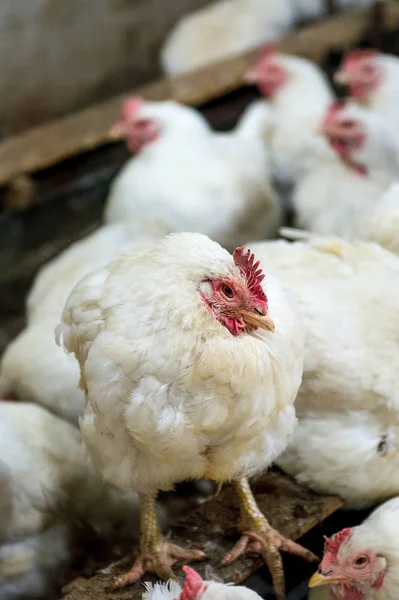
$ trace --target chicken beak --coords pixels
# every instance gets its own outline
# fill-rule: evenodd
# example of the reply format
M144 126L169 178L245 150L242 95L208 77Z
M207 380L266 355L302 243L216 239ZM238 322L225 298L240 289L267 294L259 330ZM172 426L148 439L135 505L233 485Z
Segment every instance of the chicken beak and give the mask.
M274 332L275 328L274 322L269 315L262 315L247 311L241 311L241 315L244 321L249 325L255 326L259 328L267 331Z
M117 122L119 123L117 123L111 127L108 134L111 140L117 140L121 139L124 135L124 128L122 124L122 123Z
M347 73L343 70L339 70L334 74L333 78L334 82L338 84L343 86L348 85L349 81L349 78Z
M244 73L243 78L244 83L251 85L256 84L258 81L258 74L256 68L251 68L253 69L250 69Z
M315 572L311 578L308 583L308 587L312 589L312 588L319 587L324 585L328 585L336 583L341 583L341 579L334 577L330 577L322 575L320 572Z

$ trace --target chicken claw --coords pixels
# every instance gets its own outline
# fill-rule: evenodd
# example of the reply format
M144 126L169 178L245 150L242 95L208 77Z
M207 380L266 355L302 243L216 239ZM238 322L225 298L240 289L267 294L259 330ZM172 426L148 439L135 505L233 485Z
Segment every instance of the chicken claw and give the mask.
M226 554L220 562L220 566L225 566L230 564L243 554L247 552L255 552L261 554L271 573L276 597L279 600L285 600L285 586L283 566L280 552L284 551L301 557L308 561L317 561L318 559L314 554L293 541L283 537L279 532L272 528L258 507L247 480L244 478L235 483L240 500L241 520L239 529L243 533L240 539L230 552Z
M127 572L118 577L114 584L114 589L121 589L127 586L135 583L147 572L153 572L162 580L166 581L170 579L178 580L171 567L172 565L179 561L186 562L205 559L205 553L199 550L187 550L177 545L171 544L164 540L160 544L158 548L151 553L149 552L138 557L135 561L133 567Z
M206 557L205 553L199 550L189 550L170 543L162 538L158 526L155 505L155 499L149 496L139 495L140 503L141 529L140 552L131 569L117 578L114 584L114 589L121 589L127 586L135 583L147 572L154 572L161 580L178 579L170 567L179 561L188 562L194 560L201 560Z

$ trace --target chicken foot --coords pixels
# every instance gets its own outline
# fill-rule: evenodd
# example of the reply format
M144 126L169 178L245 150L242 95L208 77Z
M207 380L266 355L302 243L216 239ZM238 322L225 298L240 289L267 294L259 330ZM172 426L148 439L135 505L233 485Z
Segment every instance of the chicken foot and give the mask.
M230 552L226 554L220 562L220 566L229 565L245 552L256 552L261 554L271 573L276 597L279 600L285 600L285 586L283 566L280 552L284 551L301 557L308 561L317 561L318 559L314 554L293 541L283 537L279 532L273 529L257 505L247 479L243 478L234 483L239 499L241 519L239 529L242 534L240 539Z
M139 495L140 511L140 524L141 528L140 541L140 552L131 569L117 578L114 584L114 589L121 589L127 586L135 583L147 572L154 572L162 580L177 579L171 567L175 563L179 561L184 561L201 560L206 557L204 552L197 550L188 550L176 545L170 543L164 539L160 532L156 512L156 504L155 497L146 495Z

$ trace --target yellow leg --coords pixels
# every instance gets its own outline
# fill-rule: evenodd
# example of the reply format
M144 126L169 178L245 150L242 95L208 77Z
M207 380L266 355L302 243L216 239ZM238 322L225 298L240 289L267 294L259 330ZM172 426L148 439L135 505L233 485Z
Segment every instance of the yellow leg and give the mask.
M115 588L120 589L137 582L146 572L154 572L161 580L176 579L171 566L178 561L183 561L200 560L206 557L202 551L196 550L187 550L176 545L168 543L162 536L159 529L156 511L156 505L155 496L139 495L140 511L140 524L141 528L140 541L140 552L131 569L126 573L117 578L115 584Z
M241 555L248 551L260 553L268 566L272 576L276 598L280 600L285 600L285 586L283 566L280 551L285 551L301 557L309 561L318 560L315 555L298 544L284 537L272 528L258 506L246 478L242 478L233 484L238 495L240 508L240 517L239 529L242 534L240 539L230 552L225 555L220 564L224 566L230 564Z

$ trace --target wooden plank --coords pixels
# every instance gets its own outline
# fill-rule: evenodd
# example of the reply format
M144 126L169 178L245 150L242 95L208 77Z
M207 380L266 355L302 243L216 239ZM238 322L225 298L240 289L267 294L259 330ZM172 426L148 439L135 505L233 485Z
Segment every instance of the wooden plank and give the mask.
M217 570L215 566L224 553L230 549L236 538L234 526L238 521L238 510L235 496L231 487L225 487L219 497L212 500L186 516L173 528L171 537L174 543L189 547L204 549L209 557L205 562L195 563L194 567L204 576L207 565L212 565L212 570L226 582L241 583L263 563L256 556L249 556L237 560L233 565ZM252 485L260 508L268 518L273 526L286 536L296 540L341 507L343 503L339 498L319 496L299 486L291 479L277 471L271 471ZM112 591L114 578L130 567L135 556L129 555L100 572L90 579L80 577L65 588L63 600L140 600L144 589L140 583L120 591ZM155 580L148 576L145 580Z
M75 114L33 129L16 136L3 140L0 144L0 185L4 185L19 175L44 169L63 160L111 141L109 130L118 116L121 102L124 96L120 95ZM191 105L198 105L243 86L243 75L256 56L256 52L250 52L221 62L187 75L169 79L165 78L130 92L128 94L139 94L150 100L159 100L170 98ZM370 7L363 10L336 16L324 22L314 24L289 34L277 43L276 47L281 51L306 56L320 63L330 50L342 51L360 41L370 26ZM390 2L385 6L386 14L385 22L387 31L393 31L399 27L399 6L397 2Z

